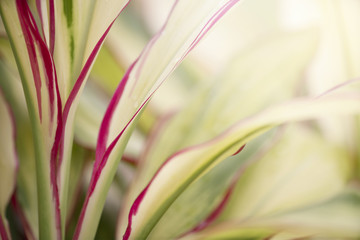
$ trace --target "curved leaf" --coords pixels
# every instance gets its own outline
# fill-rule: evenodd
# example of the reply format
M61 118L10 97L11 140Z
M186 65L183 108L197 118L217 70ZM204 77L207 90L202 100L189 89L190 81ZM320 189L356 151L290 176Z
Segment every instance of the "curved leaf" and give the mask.
M298 125L292 125L284 129L282 136L272 148L260 159L254 164L248 168L237 184L226 211L222 216L222 219L233 219L240 220L259 218L273 214L285 212L297 208L324 200L336 194L342 190L350 178L353 165L350 155L342 148L330 142L323 136L316 132L314 128Z
M161 166L149 183L139 195L130 209L128 221L128 227L124 237L132 237L142 239L147 237L166 211L187 187L195 180L204 174L220 162L238 150L242 145L273 127L282 124L294 121L300 121L322 116L328 116L334 114L349 114L358 113L360 110L359 104L360 96L352 93L342 93L339 89L338 91L320 98L312 99L295 100L287 103L270 108L250 118L243 120L216 138L208 142L182 150L171 157Z
M306 206L287 213L268 217L260 220L234 221L224 222L213 226L205 231L185 237L184 240L207 239L221 239L234 238L238 239L242 237L258 237L255 239L262 239L266 237L273 239L282 239L286 240L302 238L311 239L358 239L360 235L360 231L358 223L360 220L360 200L359 189L355 188L351 188L342 192L331 198L319 203Z
M293 94L300 73L305 67L313 53L316 42L316 32L309 30L295 33L282 33L270 36L266 39L250 45L250 50L242 51L232 60L230 65L210 88L199 89L190 100L186 108L180 112L166 123L159 121L159 128L150 136L148 145L142 157L137 176L133 182L119 221L119 227L126 222L127 214L133 201L162 163L173 153L183 148L206 141L216 136L237 121L273 103L278 102L289 97ZM260 145L249 148L249 144L245 149L246 153L241 154L237 158L229 161L201 177L186 190L172 206L153 231L151 235L152 238L168 238L175 237L189 230L210 213L217 203L216 199L222 197L229 181L245 160L257 150ZM241 106L240 112L236 105L239 101L252 103ZM210 187L209 181L217 182L216 187ZM199 200L193 201L192 198L203 199L208 203L204 204ZM282 70L285 65L286 71ZM275 98L273 93L277 93ZM179 199L184 199L184 203Z
M119 160L129 136L134 121L159 86L180 63L183 59L197 44L213 26L232 6L236 4L239 0L218 1L213 0L201 1L180 0L176 2L172 11L166 23L160 31L156 34L145 48L139 58L131 65L117 89L109 105L100 129L96 152L96 159L91 181L87 195L87 198L83 207L76 233L74 238L92 238L97 225L94 220L100 218L101 209L105 201L105 197L115 173ZM86 226L84 231L82 226Z

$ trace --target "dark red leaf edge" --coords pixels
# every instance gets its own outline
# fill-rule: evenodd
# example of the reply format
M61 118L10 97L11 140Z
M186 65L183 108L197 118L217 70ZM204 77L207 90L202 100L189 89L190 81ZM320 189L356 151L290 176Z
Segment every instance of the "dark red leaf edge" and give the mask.
M20 23L26 44L33 74L37 96L39 111L40 122L42 122L41 105L42 107L41 98L41 79L39 71L39 63L36 55L37 50L40 51L43 66L45 73L45 83L49 94L50 116L50 132L53 127L53 120L55 113L55 100L56 98L57 117L55 137L51 151L50 162L50 178L53 197L55 201L55 221L57 233L57 238L61 240L61 224L60 209L59 194L57 182L57 175L58 163L57 159L62 131L62 106L55 67L52 56L45 42L41 36L26 0L16 0L16 5Z
M85 83L86 81L86 77L91 68L93 62L94 62L97 55L112 25L115 20L111 23L111 24L106 30L95 46L85 64L81 71L79 76L73 87L65 104L63 112L63 120L62 133L62 137L60 145L59 160L59 161L61 165L63 159L64 153L64 144L65 138L64 140L66 126L70 110L74 106L73 104L76 98L80 92L80 90Z
M281 127L280 130L275 137L273 143L263 149L259 154L242 167L240 168L226 192L222 200L216 208L209 214L207 218L192 229L179 236L178 239L182 239L181 238L191 234L196 233L206 228L211 224L218 218L225 208L234 190L234 188L245 170L250 166L259 160L271 149L277 144L284 132L284 127ZM326 91L315 98L316 99L320 98L328 94L347 85L354 83L359 82L359 79L352 79L354 80L347 81L336 86ZM233 156L237 154L242 151L245 146L244 144Z
M63 113L54 63L52 57L55 41L55 24L54 1L50 0L49 6L50 16L50 49L47 48L46 42L41 36L35 22L26 0L16 0L18 13L28 51L32 69L37 96L40 119L42 119L41 100L41 81L39 69L39 64L36 57L36 45L40 50L45 68L46 76L46 84L48 88L50 104L51 122L54 114L54 88L53 84L55 82L58 111L57 127L53 146L51 152L51 156L50 173L56 207L56 222L58 234L58 239L61 239L61 226L58 189L57 180L58 171L62 162L64 154L64 140L66 126L68 115L75 100L85 82L88 73L108 33L117 17L130 1L128 1L108 27L95 46L82 69L80 74L71 91L64 108ZM41 20L42 22L41 8L41 4L38 0L36 3Z
M179 62L181 62L186 55L197 45L208 32L230 9L237 3L242 0L230 0L222 6L210 19L206 24L204 27L194 40L188 49L186 53L181 59Z
M195 39L177 62L172 69L169 74L174 71L187 55L200 41L206 34L224 14L234 6L234 5L241 0L229 0L226 4L213 15L196 37ZM107 116L103 121L100 128L96 151L96 162L100 161L105 152L109 129L111 120L115 110L115 106L107 109L106 114ZM179 0L176 0L165 23L156 35L151 39L138 58L130 67L131 70L135 64L139 64L138 70L135 74L135 81L137 80L140 72L150 50L157 40L162 34L167 25L167 23L173 12ZM120 93L115 92L113 98L116 98L116 106L121 96L115 96ZM122 84L125 78L128 78L130 71L128 70L126 74L120 84ZM159 85L161 85L168 76L167 75ZM158 88L158 87L150 94L152 95ZM123 86L125 87L126 82ZM136 81L134 85L136 85Z
M135 74L138 76L139 72L150 50L165 29L169 18L179 0L176 0L166 22L157 34L153 37L135 62L130 66L115 92L106 111L106 112L100 127L96 151L96 156L92 175L86 198L78 222L73 239L78 239L89 201L90 198L95 189L98 180L101 174L102 170L106 164L107 160L118 141L128 127L133 121L167 77L167 75L158 86L151 92L149 96L140 106L130 120L112 142L107 147L108 134L110 129L110 125L113 115L120 100L133 68L137 63L141 66ZM194 40L177 63L173 67L169 74L177 67L186 56L200 41L216 22L234 5L241 0L229 0L221 9L217 11L207 23Z
M201 222L193 228L180 236L178 237L181 238L187 235L198 232L204 229L214 222L220 215L224 210L231 196L238 181L242 175L243 172L245 167L242 167L236 174L233 178L222 199L219 203L209 215ZM238 154L244 149L245 145L243 145L243 146L239 148L239 150L235 153L232 155L234 156Z
M210 19L202 29L180 59L174 66L171 72L175 70L176 68L183 60L187 55L201 40L216 23L237 3L241 0L230 0L222 6ZM133 204L130 210L128 218L128 225L125 233L123 237L124 240L129 239L131 232L132 216L136 215L138 208L144 197L149 187L158 173L163 167L172 157L171 157L166 161L164 162L149 183L136 199ZM166 23L165 24L158 34L160 34L165 29ZM174 9L178 1L176 1L172 9ZM235 154L239 153L242 149L242 148L236 153ZM154 36L156 40L159 36ZM160 85L163 83L161 81ZM155 91L158 89L156 87ZM173 157L177 155L176 153ZM171 12L169 16L170 18ZM151 95L155 93L153 92Z
M144 163L146 160L151 149L151 148L156 141L160 134L164 129L165 127L175 115L176 115L177 111L173 111L171 112L160 117L160 118L150 133L145 145L145 148L142 153L138 161L137 166L138 167L139 167L136 172L137 175L141 174ZM122 221L121 220L121 216L126 212L124 212L125 210L123 206L121 209L120 207L120 212L118 218L118 222ZM126 191L125 199L129 199L130 195L130 191ZM136 182L131 183L134 185L135 183ZM129 200L125 200L126 203ZM130 185L130 189L132 188Z
M138 196L135 200L133 204L130 209L128 217L128 224L124 235L123 236L123 240L128 240L131 234L132 228L132 217L136 215L141 204L149 188L152 184L155 179L161 171L167 164L178 156L192 150L208 144L214 141L216 141L217 138L214 139L204 143L192 146L189 147L179 151L174 154L165 161L159 168L147 185ZM227 201L226 199L226 202L224 202L223 206L214 212L214 216L209 216L210 220L214 220L214 218L218 215L215 215L216 214L220 214L221 212ZM245 145L244 144L241 148L234 153L234 154L238 154L240 152L244 149ZM230 192L229 195L231 194Z
M100 126L96 149L95 161L88 191L86 197L76 228L73 238L74 240L79 238L80 233L88 204L91 196L95 189L97 182L110 154L118 141L123 134L127 128L150 99L154 93L157 89L157 88L151 93L149 97L145 100L132 117L123 129L111 143L107 148L107 144L108 134L110 129L110 125L113 115L120 100L129 78L130 74L141 56L147 56L148 52L151 47L156 41L160 36L166 24L165 24L159 32L153 37L140 55L129 67L111 99ZM174 7L178 1L176 0Z
M55 42L55 17L54 4L54 0L49 0L49 8L50 18L49 22L50 26L50 52L53 57L54 52Z
M37 63L35 46L34 45L34 40L32 35L30 32L30 21L26 7L28 8L27 3L26 1L21 1L17 0L16 5L17 3L17 9L19 17L19 19L22 29L24 35L24 39L27 47L29 57L35 86L36 90L38 108L39 112L38 112L40 119L41 122L42 120L42 112L41 85L41 81L39 67Z
M160 37L165 28L170 17L179 0L176 0L174 4L166 22L157 34L153 37L140 55L138 59L130 66L123 79L117 89L114 95L106 112L103 120L100 127L99 135L97 143L96 154L96 158L94 168L96 170L100 164L102 160L105 153L107 147L108 133L109 133L111 120L114 113L122 95L124 89L127 83L130 74L136 63L141 65L138 70L139 71L135 73L137 77L142 68L141 67L144 63L151 47L155 44L156 40ZM241 0L230 0L218 11L214 15L200 32L180 59L174 66L171 72L177 67L186 56L199 42L216 22L234 5ZM143 103L140 107L137 112L140 110L164 81L166 78L158 85L150 95Z
M54 0L49 0L49 23L50 27L49 31L50 35L50 45L49 47L51 55L53 56L54 52L55 42L55 17L54 4ZM44 42L46 42L45 34L44 27L43 29L44 24L42 12L42 9L41 0L36 0L36 6L39 17L40 18L41 26L42 33L44 37Z
M210 213L206 219L190 230L184 233L177 238L181 240L181 238L191 234L196 233L205 229L217 219L225 209L232 194L236 185L246 169L247 169L258 161L262 159L279 141L284 132L285 127L280 127L280 129L271 142L272 143L267 145L258 151L256 155L253 157L238 170L228 188L225 193L222 200L214 210ZM243 145L237 152L232 155L234 156L240 153L246 145Z

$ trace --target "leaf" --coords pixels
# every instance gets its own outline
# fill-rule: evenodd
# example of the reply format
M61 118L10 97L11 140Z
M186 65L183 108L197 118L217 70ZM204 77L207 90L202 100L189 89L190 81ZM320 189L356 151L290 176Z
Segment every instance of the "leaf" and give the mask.
M79 221L76 233L74 238L92 238L97 225L94 219L99 219L102 207L105 201L105 197L111 182L115 174L116 167L119 161L119 156L123 151L131 130L133 122L159 86L180 63L190 50L191 51L210 29L238 0L223 1L219 2L214 0L208 1L195 1L184 0L177 1L164 27L156 34L145 48L139 58L134 64L130 66L123 79L117 89L109 105L100 129L96 152L96 159L90 185L87 196Z
M143 187L163 161L176 151L186 147L206 141L214 137L241 119L247 117L272 104L283 101L292 96L300 74L305 67L313 53L316 42L314 38L315 31L310 30L301 32L289 34L284 33L267 37L267 40L252 44L250 50L238 53L236 57L232 60L230 65L209 88L201 89L195 92L194 98L190 100L187 107L175 116L166 128L161 132L160 137L156 142L152 141L144 160L144 166L141 167L138 182ZM235 103L247 102L252 103L241 106L241 112L235 104ZM283 71L283 67L288 70Z
M46 42L42 37L32 14L26 1L22 0L15 1L2 1L0 5L0 12L10 41L20 74L25 95L33 132L37 164L37 168L39 205L43 206L39 210L39 224L48 228L41 228L40 237L49 238L61 238L61 230L58 189L57 182L57 163L56 159L58 150L61 131L62 107L54 63Z
M126 222L127 214L132 203L162 163L170 156L178 150L206 141L216 136L237 121L271 104L290 97L293 93L300 74L312 55L316 44L316 32L308 30L295 33L281 33L267 37L266 39L250 45L250 49L236 54L230 65L210 87L204 87L195 91L193 98L188 101L187 107L170 119L167 115L164 120L159 122L158 127L150 137L145 153L142 157L137 176L132 185L118 225L121 230L121 224ZM260 144L249 149L249 144L245 149L246 153L242 154L213 170L200 178L186 190L172 206L153 231L151 235L152 238L170 238L178 236L193 227L208 214L209 214L217 203L214 199L221 198L229 185L229 181L247 159L259 149ZM252 104L242 104L240 112L235 103L248 102ZM204 197L207 204L201 204ZM209 184L208 181L214 181L214 184ZM285 64L287 71L282 69ZM178 233L173 235L172 232ZM223 185L219 183L223 181Z
M98 142L97 151L97 162L104 154L105 150L117 136L127 125L129 121L149 99L152 94L203 36L222 15L239 1L224 1L220 4L216 1L207 1L206 4L198 1L195 3L187 1L177 1L169 18L163 27L153 38L145 48L137 61L130 68L118 88L113 98L112 105L107 114L110 117L105 117ZM180 38L178 32L182 32Z
M65 44L65 48L60 43L59 50L61 53L64 49L70 49L70 62L66 56L60 59L65 62L65 66L60 66L60 70L63 67L68 71L68 67L67 63L71 63L70 69L73 75L69 76L64 76L66 86L71 86L69 92L65 89L66 102L64 106L63 113L62 139L60 145L59 156L61 165L59 170L60 180L60 200L62 220L64 226L67 206L69 179L69 175L71 163L71 155L74 131L73 127L76 109L82 92L93 64L100 49L117 16L118 16L129 1L119 1L111 0L108 4L103 4L99 1L91 1L83 2L82 1L57 1L60 5L55 9L60 9L59 15L63 26L68 26L67 30L57 28L60 36L67 38L59 42ZM75 83L69 82L69 79L76 79ZM61 30L68 31L63 36ZM81 14L73 14L78 12Z
M10 46L2 45L0 52L2 53L5 51L4 46L11 55L3 54L5 55L0 54L2 56L0 60L0 74L2 77L0 80L0 88L3 89L3 92L10 105L15 117L17 132L21 133L21 137L16 137L16 145L19 162L19 167L17 176L16 197L16 207L17 215L24 215L20 219L25 226L24 222L28 223L29 229L25 228L26 235L29 239L33 239L34 237L38 238L38 219L37 196L36 173L34 147L29 116L27 110L24 93L22 87L20 78L16 71L16 65Z
M239 220L252 219L256 219L273 214L277 214L324 200L340 192L346 184L351 175L351 171L353 163L349 154L342 148L330 142L323 136L319 134L312 128L300 125L292 125L284 129L282 136L266 154L254 164L248 168L237 184L226 211L223 215L221 219L234 219Z
M1 90L0 91L0 154L1 158L0 159L0 235L2 239L9 239L10 235L6 220L5 215L6 208L9 202L15 188L16 182L16 177L18 165L18 161L16 153L15 144L15 125L13 117L9 107L6 102Z
M137 239L142 239L148 237L150 233L159 221L163 215L186 188L195 180L207 172L217 164L236 152L242 145L270 129L275 126L294 121L298 121L310 119L321 116L328 116L334 114L351 114L360 112L359 103L359 96L338 90L320 98L296 100L270 108L252 117L245 119L215 138L205 143L182 150L172 156L162 165L148 184L134 202L130 210L129 214L127 231L124 236L126 240L130 236Z
M39 178L38 182L39 200L44 207L38 210L43 213L39 215L41 227L50 224L48 229L43 228L40 237L53 238L56 233L57 238L61 238L61 226L63 235L67 206L68 178L70 165L71 151L73 136L73 121L78 99L95 58L105 38L117 16L129 1L112 1L112 9L106 4L102 4L98 1L81 2L77 1L49 1L48 5L45 1L36 1L42 29L37 28L37 23L25 0L18 0L14 2L8 1L1 2L1 13L8 35L10 39L21 77L34 132L34 143L36 144L37 174ZM61 99L65 103L63 109ZM75 38L72 31L76 31ZM81 14L73 14L77 11ZM59 73L59 84L57 79Z
M306 85L309 92L314 95L319 93L332 86L360 76L360 46L356 44L360 38L360 30L358 26L359 20L360 6L358 1L337 1L333 2L323 1L319 1L319 3L309 2L319 8L319 30L320 38L318 51L311 68L307 76ZM344 118L326 119L320 119L319 124L319 128L327 137L327 138L335 143L345 145L350 152L354 152L358 156L360 156L360 152L358 147L360 143L360 118ZM354 171L357 176L360 177L360 168L358 167ZM298 9L292 10L298 12Z
M242 237L244 232L251 231L259 234L259 230L263 229L267 229L267 236L273 239L290 239L300 238L319 239L358 239L360 235L360 231L358 225L360 218L360 200L359 189L355 188L350 188L343 191L331 198L318 203L313 204L282 214L267 217L262 219L241 221L230 221L217 224L202 232L188 236L183 239L207 239L230 238L228 237L237 238Z
M129 0L119 0L121 1L112 0L105 2L97 0L84 1L67 0L63 1L54 1L55 7L55 16L56 20L55 25L55 40L54 61L58 72L62 99L67 99L73 86L78 78L83 68L84 68L94 49L103 35L112 25L114 21L120 13L128 4Z
M96 83L93 83L91 77L90 80L85 87L79 102L76 113L74 127L75 135L74 137L76 142L90 149L95 149L100 126L102 120L108 103L108 99L104 96L104 92L101 91Z

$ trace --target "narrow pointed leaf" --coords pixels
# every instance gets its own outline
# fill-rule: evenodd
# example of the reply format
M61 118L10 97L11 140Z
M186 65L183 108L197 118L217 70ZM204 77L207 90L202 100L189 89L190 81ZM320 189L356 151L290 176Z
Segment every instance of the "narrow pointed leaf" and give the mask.
M182 0L176 2L166 23L160 31L156 34L145 48L139 58L131 65L117 89L109 105L100 129L96 152L96 159L90 185L85 203L81 213L75 236L76 239L81 238L92 238L97 225L94 219L99 219L102 207L105 201L105 197L116 170L116 168L132 128L133 122L159 86L180 63L184 58L198 43L213 26L230 8L236 4L240 0L232 0L219 2L214 0L208 1L196 1ZM181 31L181 35L177 34Z
M61 95L65 102L63 111L62 136L59 152L59 160L60 164L59 175L59 189L62 225L65 224L67 208L69 177L71 162L71 156L74 133L74 121L76 109L83 89L93 64L102 45L116 18L128 3L128 0L115 1L113 0L109 1L105 4L101 1L96 0L88 1L71 1L55 1L55 15L56 19L55 26L56 31L55 36L54 62L57 69Z
M48 226L47 228L43 227L40 232L40 237L61 239L61 233L58 191L56 175L56 160L61 131L61 114L62 106L57 83L56 72L52 57L45 40L43 39L37 26L33 15L26 1L20 0L16 1L2 1L0 4L1 15L10 40L19 71L21 78L32 126L37 163L37 173L38 195L39 205L43 206L39 210L39 222L41 226Z

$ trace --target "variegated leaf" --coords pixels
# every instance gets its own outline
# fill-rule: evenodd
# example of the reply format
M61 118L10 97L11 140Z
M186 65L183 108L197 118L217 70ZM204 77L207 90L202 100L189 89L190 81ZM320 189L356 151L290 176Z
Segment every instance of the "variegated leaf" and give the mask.
M256 220L234 221L236 220L219 223L201 232L188 236L182 239L191 240L210 239L247 238L262 239L266 237L273 240L286 240L302 238L311 239L358 239L360 235L358 224L360 220L360 197L358 188L349 188L333 197L317 203L311 204L306 206L283 214L268 216L265 218Z
M75 238L87 239L92 237L98 223L93 219L99 219L102 207L105 201L105 197L116 171L116 167L119 161L119 156L123 151L134 123L133 122L159 86L180 63L183 59L197 44L213 26L232 6L236 4L240 0L214 1L197 1L181 0L176 1L171 13L162 29L156 34L145 48L139 58L131 65L117 89L109 105L100 129L96 152L96 159L91 181L84 206L79 221L75 235Z
M294 121L298 121L310 119L321 116L327 116L337 114L351 114L360 112L359 103L359 95L353 92L345 92L338 90L325 96L314 99L306 99L294 100L284 104L272 107L252 117L245 119L215 138L205 143L182 150L172 156L162 165L148 184L135 200L130 210L128 218L128 226L124 236L126 240L129 237L142 239L147 238L153 229L158 223L169 208L181 194L186 189L198 178L207 172L220 162L236 152L241 146L255 137L278 125Z
M281 34L267 38L267 40L251 45L251 49L240 53L221 77L214 83L214 87L203 89L195 92L195 97L189 101L188 107L171 119L169 123L160 123L158 130L154 132L150 138L145 154L142 159L139 171L130 191L126 204L123 208L122 214L119 224L119 230L126 221L127 214L134 199L145 186L160 165L173 153L183 148L211 139L237 121L261 109L265 106L289 97L293 93L299 74L305 67L314 50L316 42L316 32L309 31L290 34ZM164 235L158 237L172 238L172 231L163 229L171 229L180 234L194 226L199 220L211 211L215 207L209 207L211 203L196 207L198 216L194 214L180 214L188 212L188 209L193 209L193 205L183 203L179 200L172 207L154 231ZM227 184L217 188L210 188L204 176L204 180L200 180L181 195L182 199L190 199L195 196L208 194L216 196L225 191ZM243 154L235 159L207 174L207 179L221 179L224 175L224 182L229 181L244 160ZM252 102L241 107L240 112L234 104L239 102ZM227 165L229 170L228 174L220 174ZM277 98L272 97L279 87L282 94L277 94ZM165 226L177 224L178 228L170 228ZM284 64L288 64L286 72L281 68ZM182 221L187 228L181 229ZM155 233L151 233L152 238L157 238ZM259 93L258 89L263 89L263 93ZM178 218L171 220L175 216L183 216ZM207 199L212 201L212 196ZM173 210L177 213L170 214ZM247 146L246 150L251 154ZM198 189L202 189L200 194Z

